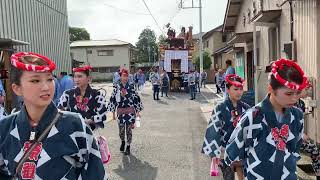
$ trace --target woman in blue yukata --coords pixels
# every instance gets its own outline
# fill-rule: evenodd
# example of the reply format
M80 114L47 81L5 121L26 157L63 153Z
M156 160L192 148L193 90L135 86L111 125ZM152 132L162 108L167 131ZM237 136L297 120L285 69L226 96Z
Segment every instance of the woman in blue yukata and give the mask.
M229 164L235 161L242 160L244 167L244 173L247 180L260 180L265 179L280 180L290 180L297 179L296 172L296 168L297 162L300 158L299 151L302 143L303 127L303 115L300 109L296 108L295 105L299 98L301 91L307 87L308 83L307 79L299 65L290 60L280 59L273 63L271 73L269 78L270 80L268 87L268 94L265 99L254 107L246 111L242 116L239 123L233 132L226 148L225 161Z
M55 87L52 72L56 67L53 61L39 54L22 52L11 55L11 62L10 79L13 91L24 99L24 104L21 111L12 114L0 121L0 180L13 179L43 179L47 180L66 179L70 180L89 179L101 180L106 178L106 174L101 159L98 147L90 128L86 126L83 119L76 113L58 111L52 101Z
M135 90L134 86L128 83L128 71L124 69L120 72L121 76L121 81L116 85L110 98L110 101L108 105L108 111L113 112L113 119L116 119L115 114L116 112L118 121L119 129L119 134L121 141L120 151L125 153L125 155L130 155L131 151L130 152L130 147L132 140L132 129L135 123L136 117L140 117L140 112L144 109L142 104L141 99L138 94ZM127 145L125 151L125 134L127 138Z
M90 125L91 129L93 130L97 128L104 128L104 122L107 118L106 97L106 91L102 89L97 90L92 88L89 84L91 78L90 76L91 66L85 66L83 67L73 68L74 74L74 80L76 87L72 89L65 91L61 97L57 108L67 111L75 112L80 113L85 120L86 123Z
M231 135L239 120L241 114L245 111L250 108L245 102L240 101L243 94L243 90L244 80L240 77L234 74L230 74L226 76L227 98L222 102L216 106L212 113L206 132L202 148L202 152L209 156L219 163L225 180L235 180L234 171L236 171L239 179L243 179L243 172L242 167L240 163L233 163L231 167L226 164L223 159L224 150L229 139ZM221 158L222 156L222 162Z

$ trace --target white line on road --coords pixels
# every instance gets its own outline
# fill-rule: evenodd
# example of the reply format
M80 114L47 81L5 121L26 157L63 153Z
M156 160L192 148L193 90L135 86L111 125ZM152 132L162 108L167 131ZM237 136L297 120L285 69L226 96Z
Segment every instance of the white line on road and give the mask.
M210 87L206 86L205 87L215 94L220 98L222 99L223 97L220 95L214 92Z

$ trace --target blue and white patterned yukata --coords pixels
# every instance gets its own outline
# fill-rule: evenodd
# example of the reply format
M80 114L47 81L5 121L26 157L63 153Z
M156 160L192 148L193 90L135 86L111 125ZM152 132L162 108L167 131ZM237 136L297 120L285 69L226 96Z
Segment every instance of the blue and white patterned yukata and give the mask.
M84 119L90 119L94 121L95 123L94 125L90 125L91 128L94 129L97 127L101 127L101 128L105 127L103 122L107 120L107 109L106 104L107 106L106 97L106 91L102 89L96 90L98 89L93 89L89 84L88 86L83 97L82 98L80 90L78 87L65 91L61 97L58 106L58 108L66 111L76 112L81 114Z
M102 180L107 178L104 167L102 163L98 146L90 128L86 125L84 121L78 114L70 112L62 112L62 114L46 136L41 142L32 152L26 162L24 162L19 176L19 180L25 179L46 180ZM54 118L58 110L52 102L45 111L39 123L36 127L31 127L28 119L28 115L24 105L22 110L7 117L0 121L0 180L8 179L15 174L17 164L24 154L24 151L30 147L31 140L31 131L35 132L35 137L38 138Z
M299 151L302 141L303 129L303 113L296 107L287 108L285 111L281 122L277 120L273 107L269 99L268 95L263 101L254 107L246 111L241 118L239 123L233 133L226 148L225 161L229 164L234 161L243 160L244 166L244 172L246 179L251 180L273 179L290 180L297 179L296 172L296 168L297 162L300 158Z

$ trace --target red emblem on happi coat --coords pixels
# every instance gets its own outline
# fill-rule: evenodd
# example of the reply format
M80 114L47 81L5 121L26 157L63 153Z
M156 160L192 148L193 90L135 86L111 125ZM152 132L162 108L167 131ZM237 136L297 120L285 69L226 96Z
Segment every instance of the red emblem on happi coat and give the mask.
M42 144L41 142L36 145L36 146L32 151L29 156L28 161L34 161L32 162L24 162L21 171L21 175L22 179L34 179L36 171L36 166L35 162L37 162L41 153L42 149ZM33 142L28 141L24 143L23 151L25 152L31 147L32 143Z
M231 113L231 114L233 118L233 122L232 122L234 127L236 127L240 119L240 117L237 111L236 110L232 110Z
M34 179L36 171L36 164L33 162L25 162L22 167L21 173L21 177L22 179L26 179L27 180L27 179L31 180Z
M286 124L282 126L280 130L277 128L272 128L271 130L272 136L274 140L276 143L277 149L283 151L285 151L286 146L286 142L289 135L289 126Z
M82 111L87 111L89 109L87 104L89 103L89 99L87 97L83 98L82 96L77 96L76 99L77 105L76 103L77 108L78 108Z

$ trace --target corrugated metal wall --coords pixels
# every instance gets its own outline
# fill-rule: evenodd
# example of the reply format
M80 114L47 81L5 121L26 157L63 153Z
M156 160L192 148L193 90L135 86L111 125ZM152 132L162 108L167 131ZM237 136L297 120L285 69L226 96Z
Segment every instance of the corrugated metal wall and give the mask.
M294 4L294 37L296 41L297 49L297 60L304 70L307 76L315 78L318 82L319 78L319 59L318 59L320 51L319 44L318 39L319 41L318 31L320 30L318 26L319 18L318 14L319 8L319 1L317 4L317 0L308 0L306 1L296 1ZM320 124L317 120L320 116L320 111L319 107L315 108L313 113L307 116L305 120L305 127L307 134L313 139L317 139L320 143L320 133L318 133L320 129ZM319 89L315 99L320 99ZM319 87L319 82L315 88Z
M57 66L56 72L65 71L71 72L71 62L69 44L69 42L67 8L67 0L0 0L0 38L10 38L31 43L30 45L17 47L17 51L33 51L47 56L56 62Z

